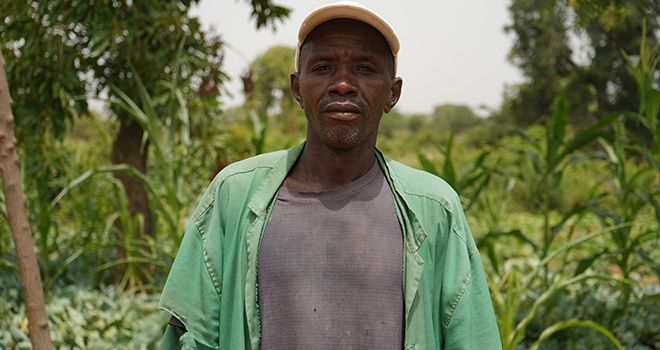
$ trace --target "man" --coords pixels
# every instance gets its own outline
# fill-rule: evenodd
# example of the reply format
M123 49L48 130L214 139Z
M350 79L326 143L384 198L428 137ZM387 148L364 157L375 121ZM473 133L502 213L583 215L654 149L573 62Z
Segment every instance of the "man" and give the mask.
M443 180L388 159L375 149L378 128L382 114L394 108L401 93L402 79L396 76L396 58L400 44L391 26L373 12L354 2L341 2L319 8L308 16L300 28L295 61L296 72L291 75L291 88L308 121L306 143L293 149L257 156L228 166L211 183L191 219L161 297L161 308L173 315L160 348L218 349L500 349L499 337L480 258L456 194Z

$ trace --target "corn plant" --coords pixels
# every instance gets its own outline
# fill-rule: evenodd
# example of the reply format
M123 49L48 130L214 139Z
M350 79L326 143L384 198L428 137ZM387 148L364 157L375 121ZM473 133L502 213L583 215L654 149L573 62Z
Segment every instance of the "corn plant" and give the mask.
M548 274L550 264L585 243L618 228L613 227L585 235L549 252L545 258L541 259L532 256L515 259L508 259L500 268L503 274L489 274L489 287L497 317L503 349L508 350L515 350L526 338L526 331L530 323L538 314L541 309L552 308L555 296L568 288L582 283L588 280L598 280L617 283L627 283L610 276L584 272L576 276L568 277L560 271L553 274L552 282L548 284L540 283ZM624 349L620 343L609 330L594 321L570 319L557 322L545 328L535 343L537 347L552 334L561 329L578 326L589 328L602 334L609 339L619 349ZM480 247L484 248L484 238L479 243Z
M544 138L540 139L523 132L517 132L523 143L521 147L512 147L517 159L513 167L506 172L498 172L512 176L508 181L508 193L516 184L525 186L524 192L532 195L532 209L538 210L542 220L539 233L527 232L520 228L504 231L492 231L478 238L478 246L486 256L494 273L489 274L489 283L504 349L515 349L527 338L527 329L531 321L539 316L541 310L547 315L556 305L558 295L570 287L582 284L589 280L598 280L621 284L627 281L593 273L579 266L568 269L574 259L570 259L572 251L586 243L590 243L606 233L612 232L627 225L606 227L596 232L588 232L581 223L585 216L589 215L590 209L602 196L599 184L586 191L586 199L558 215L555 209L556 191L561 185L567 168L585 159L584 149L599 139L610 137L605 127L619 119L619 114L613 113L604 117L597 123L569 137L567 128L568 120L568 107L564 99L558 99L553 115L547 121ZM546 327L532 347L537 347L554 333L567 327L585 327L601 333L618 348L622 346L609 330L591 320L572 319L556 322ZM504 238L517 240L532 253L526 256L506 258L497 248ZM562 241L570 242L559 246L558 237L563 234ZM573 275L568 274L568 270L580 272Z
M611 136L606 127L621 117L619 113L610 113L591 126L576 133L573 137L569 138L567 134L568 116L568 107L565 99L561 98L556 103L553 115L548 120L545 130L545 139L542 143L522 132L517 132L525 142L524 146L514 149L522 163L531 163L531 171L521 171L515 176L521 181L528 184L527 193L536 195L534 199L543 218L542 237L539 243L541 259L547 256L556 237L568 223L588 210L590 204L599 194L596 186L588 190L589 196L587 203L577 205L568 211L558 220L552 220L553 207L557 190L561 184L564 173L567 167L582 160L583 156L578 152L599 139L609 139Z
M615 199L616 206L594 208L604 226L636 222L641 224L634 226L626 226L611 232L612 249L605 247L594 255L607 254L615 263L624 279L630 279L632 274L649 267L658 279L660 275L660 263L652 257L652 248L657 248L660 236L660 174L658 165L660 160L660 129L658 121L658 111L660 107L660 91L654 86L653 82L658 73L657 68L660 58L655 47L648 48L643 35L639 55L636 61L624 53L632 76L639 90L640 100L639 112L625 112L628 122L636 122L644 127L650 136L650 140L646 141L639 138L631 137L625 127L624 120L619 120L614 125L614 138L610 141L601 138L600 142L613 175L613 189L609 195ZM624 285L619 306L611 315L608 324L613 325L619 317L627 312L632 290L631 285ZM649 211L655 212L655 222L643 219Z
M428 172L444 179L449 185L466 199L464 206L468 212L482 191L488 184L490 180L492 171L484 165L490 151L481 152L473 162L470 169L465 172L458 173L453 158L453 147L454 133L451 132L445 145L439 148L444 157L439 169L419 150L417 154L418 159L423 169Z

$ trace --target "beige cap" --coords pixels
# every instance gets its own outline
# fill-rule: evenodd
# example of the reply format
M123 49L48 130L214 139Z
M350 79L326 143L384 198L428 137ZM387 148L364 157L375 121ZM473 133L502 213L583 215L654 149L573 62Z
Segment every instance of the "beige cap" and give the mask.
M359 21L367 24L371 26L381 33L386 40L391 50L394 60L394 70L396 73L397 63L397 56L400 46L398 38L391 25L377 14L359 3L352 1L340 1L322 6L311 12L305 19L301 25L298 34L298 41L295 56L295 70L299 72L299 59L301 46L308 35L311 31L321 24L334 19L350 19Z

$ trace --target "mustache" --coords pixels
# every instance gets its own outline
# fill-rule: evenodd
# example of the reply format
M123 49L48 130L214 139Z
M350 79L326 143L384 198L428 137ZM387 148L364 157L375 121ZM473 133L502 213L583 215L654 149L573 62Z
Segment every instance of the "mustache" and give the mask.
M366 112L368 109L367 102L357 97L335 96L326 96L320 100L318 105L320 110L327 110L329 105L335 104L348 105L352 107L360 110L360 112Z

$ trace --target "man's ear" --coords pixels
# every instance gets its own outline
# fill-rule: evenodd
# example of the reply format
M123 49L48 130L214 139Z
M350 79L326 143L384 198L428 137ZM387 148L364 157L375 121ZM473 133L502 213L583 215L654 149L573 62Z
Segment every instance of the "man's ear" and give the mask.
M398 77L396 77L392 80L391 93L392 93L389 100L387 102L384 109L384 112L387 113L394 108L394 107L397 103L399 99L401 94L402 84L402 78Z
M292 95L297 102L302 108L303 104L302 97L300 91L299 76L299 72L295 72L290 75L290 87Z

